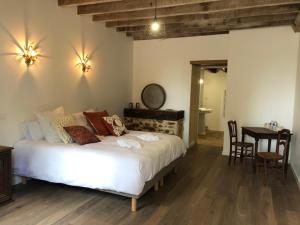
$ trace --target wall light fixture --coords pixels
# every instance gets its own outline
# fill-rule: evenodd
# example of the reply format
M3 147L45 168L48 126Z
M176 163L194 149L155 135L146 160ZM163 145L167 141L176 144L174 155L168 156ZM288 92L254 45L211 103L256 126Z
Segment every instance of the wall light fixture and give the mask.
M89 72L92 68L90 62L90 57L88 56L82 56L84 57L80 57L79 62L75 65L79 67L80 67L81 71L84 73L85 73Z
M29 44L22 49L22 53L20 53L20 56L24 59L24 63L25 62L27 66L33 65L37 60L38 59L37 46L36 48L33 44Z

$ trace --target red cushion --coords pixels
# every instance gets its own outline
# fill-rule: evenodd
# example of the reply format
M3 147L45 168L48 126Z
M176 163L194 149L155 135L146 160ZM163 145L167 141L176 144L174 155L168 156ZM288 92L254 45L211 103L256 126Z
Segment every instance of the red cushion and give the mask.
M64 127L65 130L70 136L73 140L75 142L80 145L84 145L87 144L100 142L100 140L90 131L85 127L83 126L71 126L67 127Z
M119 116L115 115L111 116L104 117L102 118L106 126L109 130L112 135L117 136L121 136L125 134L126 134L126 128L124 124L120 118Z
M102 118L103 117L109 116L107 112L105 111L101 112L85 112L83 113L85 116L88 122L91 126L97 135L104 136L109 136L110 134L109 130L108 130L103 121Z

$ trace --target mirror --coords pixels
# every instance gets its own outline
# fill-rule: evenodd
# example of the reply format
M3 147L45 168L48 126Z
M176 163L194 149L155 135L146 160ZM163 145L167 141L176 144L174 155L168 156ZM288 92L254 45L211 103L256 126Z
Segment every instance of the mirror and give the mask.
M166 99L166 94L164 89L161 85L153 83L148 85L143 89L141 97L143 103L148 109L157 110L161 108L162 108L165 103Z

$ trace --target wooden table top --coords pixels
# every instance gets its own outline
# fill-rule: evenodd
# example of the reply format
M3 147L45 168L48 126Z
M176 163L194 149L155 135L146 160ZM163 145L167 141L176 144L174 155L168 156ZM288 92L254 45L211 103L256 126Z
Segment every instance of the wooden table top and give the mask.
M241 128L251 132L259 134L277 134L278 132L272 130L264 127L243 127Z

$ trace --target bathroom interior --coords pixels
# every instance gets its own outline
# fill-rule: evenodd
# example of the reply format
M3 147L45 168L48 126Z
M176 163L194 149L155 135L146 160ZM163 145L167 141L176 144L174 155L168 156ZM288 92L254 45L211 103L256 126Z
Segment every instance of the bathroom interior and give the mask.
M225 124L224 117L225 119L226 88L227 68L221 67L214 67L210 68L201 69L199 82L200 88L199 95L198 136L198 144L220 147L222 147L223 143Z

